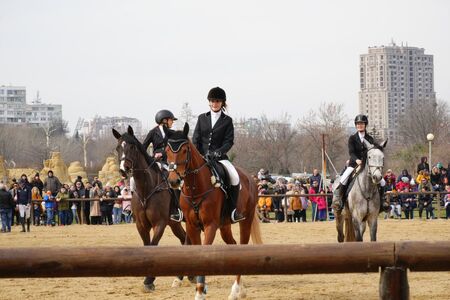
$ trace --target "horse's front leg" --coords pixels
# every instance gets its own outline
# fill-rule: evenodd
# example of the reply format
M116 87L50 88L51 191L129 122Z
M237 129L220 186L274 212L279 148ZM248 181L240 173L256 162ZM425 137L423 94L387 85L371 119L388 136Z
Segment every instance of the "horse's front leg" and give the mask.
M210 224L204 227L204 240L202 244L205 245L210 245L213 243L218 227L214 224ZM197 284L196 291L195 300L200 300L205 299L206 289L205 275L198 275L197 278Z
M153 237L150 242L147 246L157 246L164 232L166 225L164 222L160 222L159 224L155 225L152 227L153 231ZM144 287L146 291L151 291L155 290L155 287L154 282L156 278L153 276L146 276L144 282Z
M187 219L186 226L186 230L187 236L186 243L190 243L189 242L193 245L201 245L201 232L200 228L196 226L196 224L191 223ZM204 280L205 276L196 276L197 287L196 288L195 300L201 300L205 299L205 297Z
M229 300L233 300L241 298L244 298L246 295L244 290L243 287L241 279L241 275L236 275L236 279L231 288L231 291L229 296L228 297ZM236 242L232 234L231 225L227 225L220 228L220 232L221 236L225 243L230 244L236 244ZM246 221L248 220L243 220Z
M370 232L371 241L374 242L376 241L377 231L377 218L378 214L369 216L368 221Z

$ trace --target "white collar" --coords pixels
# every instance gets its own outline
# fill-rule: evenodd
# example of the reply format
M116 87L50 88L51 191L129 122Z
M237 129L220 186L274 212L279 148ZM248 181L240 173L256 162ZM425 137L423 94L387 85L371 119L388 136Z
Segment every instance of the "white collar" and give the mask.
M363 140L365 136L365 132L362 133L358 131L358 135L361 141Z
M164 130L163 125L160 125L158 126L159 128L163 138L165 138L165 134Z
M222 110L220 110L217 112L215 112L211 110L211 116L212 116L217 119L218 118L221 116Z

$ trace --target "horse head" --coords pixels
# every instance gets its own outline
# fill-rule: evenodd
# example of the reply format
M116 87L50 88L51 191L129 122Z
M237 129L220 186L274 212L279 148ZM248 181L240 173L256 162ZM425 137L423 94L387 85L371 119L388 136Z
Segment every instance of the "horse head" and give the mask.
M169 174L168 181L172 188L177 188L180 186L181 182L187 174L188 168L191 158L191 149L190 142L188 136L189 130L189 126L186 122L182 131L177 131L169 133L168 138L168 144L166 148L167 157L167 161L169 164Z
M383 177L384 157L383 149L384 149L387 143L387 140L381 143L379 147L376 146L370 143L366 140L363 141L368 150L367 155L366 167L368 168L368 173L371 178L373 183L377 184L381 181Z
M118 159L120 163L120 170L121 174L125 177L136 168L139 163L138 159L140 154L143 155L149 166L152 164L153 160L146 152L143 146L135 136L132 126L128 126L127 132L122 134L121 134L113 128L112 132L114 136L118 141L116 149L118 155Z

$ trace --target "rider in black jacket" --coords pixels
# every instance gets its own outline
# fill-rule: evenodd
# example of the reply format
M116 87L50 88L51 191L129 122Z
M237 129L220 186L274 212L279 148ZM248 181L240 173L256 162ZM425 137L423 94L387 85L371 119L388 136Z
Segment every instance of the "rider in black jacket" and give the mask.
M225 168L230 180L229 196L231 200L232 210L231 218L233 222L238 222L246 219L241 213L237 211L237 203L239 196L240 185L239 176L235 168L228 159L227 153L234 144L234 128L232 118L225 114L226 106L226 94L224 90L219 87L215 87L209 91L207 99L209 100L210 111L199 115L192 141L202 155L215 160L222 164Z
M150 130L145 139L143 143L144 148L147 149L152 142L153 148L153 156L159 165L164 175L164 173L167 168L167 155L165 149L167 145L168 137L169 133L173 131L171 128L173 123L177 119L170 110L159 110L155 116L155 120L157 124L157 126ZM170 218L175 221L179 222L183 220L183 215L179 207L178 197L175 195L176 191L171 191L172 195L172 199L171 212Z
M363 141L365 140L371 144L378 146L375 142L372 136L369 135L366 131L368 120L367 116L361 114L356 116L354 123L356 127L357 132L349 137L348 144L350 159L348 165L339 180L338 186L334 189L333 196L333 202L332 207L336 210L340 211L343 207L343 199L348 181L349 178L355 168L361 164L364 166L367 154L367 149ZM387 206L382 199L385 182L383 178L380 184L381 188L379 188L380 194L380 201L384 210Z

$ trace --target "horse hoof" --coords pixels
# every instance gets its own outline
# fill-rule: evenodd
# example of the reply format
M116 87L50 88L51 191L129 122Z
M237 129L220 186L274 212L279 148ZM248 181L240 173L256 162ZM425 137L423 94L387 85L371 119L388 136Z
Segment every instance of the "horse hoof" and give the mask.
M151 292L155 291L155 286L152 282L152 284L144 284L144 290L147 292Z
M195 298L193 299L198 300L205 300L206 298L204 293L202 293L196 292Z
M174 279L174 280L171 287L173 288L180 287L182 285L182 281L179 279L178 278Z

